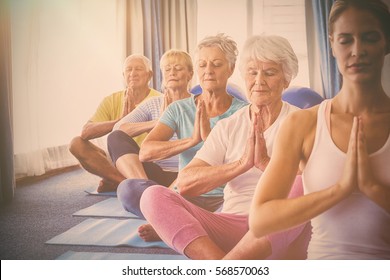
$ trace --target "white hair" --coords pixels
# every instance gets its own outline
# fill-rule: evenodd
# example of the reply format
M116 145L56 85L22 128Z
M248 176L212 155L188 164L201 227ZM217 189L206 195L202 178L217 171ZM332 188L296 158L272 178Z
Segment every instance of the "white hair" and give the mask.
M286 81L290 83L293 78L295 78L298 72L298 61L297 57L288 40L283 37L275 35L256 35L248 38L244 45L241 55L240 60L239 68L242 75L244 75L246 66L249 61L257 60L262 61L271 61L282 65L282 67Z
M195 55L197 60L197 58L200 50L205 47L217 47L221 49L229 63L231 68L234 69L238 53L237 45L235 41L230 37L222 33L220 33L214 36L208 36L203 39L199 43L197 47Z
M130 60L135 59L141 59L145 65L146 71L151 72L153 72L152 64L150 60L146 57L144 55L138 54L131 54L133 55L129 55L125 60L123 66L123 71L125 70L126 66Z

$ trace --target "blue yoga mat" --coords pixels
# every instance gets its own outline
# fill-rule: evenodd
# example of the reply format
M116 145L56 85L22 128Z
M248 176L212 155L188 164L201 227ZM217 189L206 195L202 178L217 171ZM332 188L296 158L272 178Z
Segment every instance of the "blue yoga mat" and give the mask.
M91 188L83 191L90 195L105 196L107 196L116 197L117 195L115 191L113 192L100 192L102 193L97 192L97 188L96 187L92 187L94 188Z
M169 248L163 241L152 242L146 242L139 237L137 231L138 227L148 222L144 220L136 219L111 219L107 218L101 219L89 218L65 232L47 241L46 244L78 245L101 246L125 246L146 248L151 247Z
M182 255L164 254L146 254L120 253L98 252L82 252L68 251L62 255L57 258L57 260L187 260L189 259Z
M99 217L122 218L128 218L139 219L139 217L131 213L126 211L122 206L119 200L115 197L111 197L107 199L97 203L89 207L80 210L74 213L73 216Z

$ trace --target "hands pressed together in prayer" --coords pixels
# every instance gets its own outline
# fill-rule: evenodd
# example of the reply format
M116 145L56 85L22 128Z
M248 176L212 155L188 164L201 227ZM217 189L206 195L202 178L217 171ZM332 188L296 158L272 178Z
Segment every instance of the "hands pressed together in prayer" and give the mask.
M344 169L343 175L338 184L343 193L347 196L352 193L359 190L369 196L369 192L378 184L373 176L367 149L365 135L363 129L363 120L359 117L354 117L347 152L347 158Z
M121 118L122 118L127 115L135 109L135 104L134 100L135 100L134 96L134 92L132 88L131 87L127 87L124 97L123 107L122 114Z
M160 115L164 114L163 113L169 105L173 102L173 98L171 94L172 92L169 88L165 88L164 91L163 99L163 103L162 103L160 111Z
M205 141L210 133L211 129L210 123L210 119L207 112L204 101L200 99L199 98L197 105L196 114L195 118L194 129L192 137L193 140L195 145L201 142L201 141Z
M248 170L254 166L260 170L264 171L269 162L270 159L267 153L266 140L265 142L264 134L265 130L271 125L271 114L267 106L260 106L258 112L252 112L252 128L249 135L244 153L240 160L241 164L243 164L246 168Z

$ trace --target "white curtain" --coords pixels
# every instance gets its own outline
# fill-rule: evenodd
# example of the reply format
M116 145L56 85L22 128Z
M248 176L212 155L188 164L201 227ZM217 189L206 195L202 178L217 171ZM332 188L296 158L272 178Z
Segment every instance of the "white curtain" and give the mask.
M159 88L160 79L159 60L163 52L171 48L178 48L191 52L196 45L196 0L142 0L114 0L106 1L84 0L20 0L11 2L11 17L13 84L14 154L16 177L40 175L49 170L79 164L68 150L68 145L73 137L80 134L82 127L95 111L98 105L104 97L123 88L122 65L126 56L132 53L154 54L151 58L154 64L156 88ZM156 40L150 38L152 22L161 28ZM98 139L101 147L106 149L104 139ZM161 52L156 53L156 46L160 46ZM148 18L148 14L158 15ZM148 3L150 9L144 9Z
M196 46L197 40L196 36L197 32L197 0L131 0L127 2L127 54L138 53L145 54L153 63L154 74L152 84L153 87L159 90L161 83L161 74L159 70L159 61L164 52L172 48L184 50L192 54Z
M0 159L0 206L10 202L14 195L14 188L15 184L13 160L13 144L12 111L12 81L11 44L11 36L10 17L9 0L0 2L0 66L0 149L1 156Z
M15 161L15 173L17 177L43 174L48 170L77 164L76 159L68 152L68 144L73 137L80 134L82 126L92 115L103 97L123 88L122 64L126 54L126 19L125 15L126 1L62 0L53 1L49 0L19 0L11 3L12 58L13 76L13 102Z

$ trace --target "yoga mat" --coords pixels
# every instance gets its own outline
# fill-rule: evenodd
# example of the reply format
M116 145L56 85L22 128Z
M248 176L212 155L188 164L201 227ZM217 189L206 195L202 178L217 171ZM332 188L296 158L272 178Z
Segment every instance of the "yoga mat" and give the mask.
M92 187L94 188L91 188L83 191L90 195L104 196L108 196L115 197L117 196L116 192L100 192L102 193L97 192L97 188L96 187Z
M145 220L135 219L110 219L106 218L102 219L89 218L65 232L54 237L46 242L46 244L77 245L102 246L125 246L146 248L151 247L169 248L163 241L152 242L146 242L138 236L137 230L140 225L147 223Z
M74 213L73 216L77 216L98 217L122 218L128 218L139 219L139 217L131 213L124 210L119 200L114 197L112 197L97 203L89 207L80 210Z
M122 253L96 252L81 252L69 251L56 258L58 260L187 260L189 259L182 255L162 254L144 254Z

